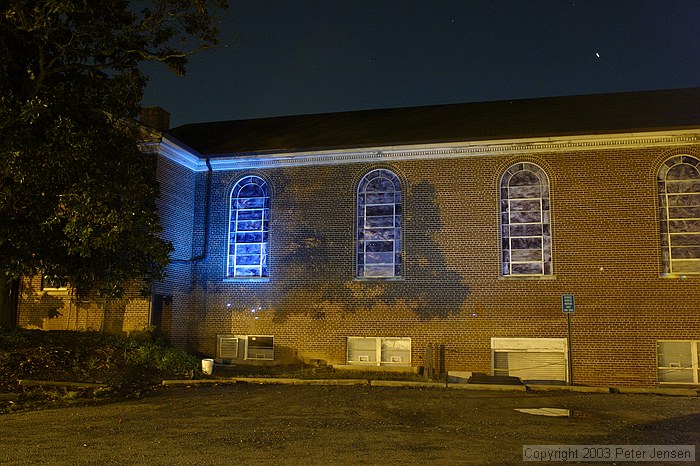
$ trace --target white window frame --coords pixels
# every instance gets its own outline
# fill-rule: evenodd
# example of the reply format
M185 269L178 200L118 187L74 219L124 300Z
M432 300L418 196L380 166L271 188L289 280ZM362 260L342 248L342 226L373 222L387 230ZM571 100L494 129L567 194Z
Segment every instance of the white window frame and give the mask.
M685 154L680 154L669 158L660 167L657 180L658 184L659 206L662 254L662 276L700 275L700 257L688 258L678 257L674 258L674 238L691 236L696 238L694 244L687 245L682 243L675 246L681 249L686 246L700 248L700 231L672 231L671 222L700 221L700 218L682 216L672 213L671 209L678 209L685 206L671 201L671 199L686 196L700 196L700 191L689 191L669 192L669 185L691 181L690 179L680 180L667 180L668 172L680 165L686 165L700 172L700 158ZM691 270L682 268L689 265Z
M274 360L274 336L270 335L247 335L247 338L245 340L245 360ZM256 353L256 357L250 357L250 344L251 340L254 341L258 338L268 338L272 339L272 347L264 347L263 351L266 351L263 353ZM268 350L272 353L270 357L265 357ZM261 355L264 357L259 357Z
M684 385L696 385L700 384L700 369L699 360L700 340L657 340L656 344L657 362L657 379L659 384ZM690 344L691 358L691 367L676 366L678 365L662 366L659 365L659 355L660 357L659 346L660 343L686 343ZM692 382L672 381L662 381L659 376L661 371L691 371L693 380Z
M364 175L358 185L356 203L357 214L356 223L356 249L355 247L356 279L381 279L401 277L403 268L402 259L402 226L403 212L402 208L403 200L402 186L399 178L393 171L383 168L372 170ZM395 188L391 193L394 199L391 203L368 204L366 198L368 193L367 186L379 177L390 180ZM367 272L368 258L373 252L367 250L370 243L381 243L380 242L391 243L391 253L382 250L382 254L391 254L391 261L374 263L370 265L391 269L391 274L373 274ZM367 215L368 207L390 207L391 208L393 221L391 226L372 226L368 219L373 217ZM389 230L389 238L384 240L366 240L365 233L372 230ZM391 194L388 192L377 192L373 194Z
M269 361L274 360L274 335L257 335L217 335L217 358L221 359L244 360ZM258 338L272 338L272 346L263 348L264 352L256 353L256 357L250 357L251 346L250 343ZM224 339L235 339L237 347L237 354L235 358L224 358L222 355L222 344ZM269 353L270 357L266 357ZM257 357L260 355L265 357Z
M270 204L271 199L269 185L265 179L256 175L247 175L238 179L232 188L229 200L229 211L228 234L226 257L226 268L225 272L227 281L269 281L269 262L268 264L270 242L269 238ZM260 187L265 195L257 198L245 198L249 199L262 199L263 206L244 209L233 204L242 197L237 196L246 184L254 184ZM258 264L237 264L239 246L251 245L259 247ZM240 212L250 212L252 211L260 211L260 230L238 230L239 222L254 221L253 219L239 220ZM237 238L238 233L261 234L261 242L245 243L239 242ZM251 269L257 269L257 275L248 275L238 274L237 270L246 268ZM245 254L249 256L255 256L255 254Z
M548 176L540 166L530 162L519 162L509 166L504 172L499 183L500 203L500 225L501 275L505 277L540 277L553 275L551 217L551 206ZM516 174L528 171L539 179L539 197L519 198L514 198L510 196L511 180ZM513 260L513 239L539 239L540 243L539 253L539 260ZM527 222L513 222L513 204L522 202L533 202L538 204L539 221ZM513 229L522 226L535 225L540 227L540 234L528 236L513 236ZM539 264L541 273L527 273L514 271L513 266L519 264Z
M65 278L59 277L51 277L43 275L42 274L41 279L40 287L41 291L50 295L61 295L68 294L68 287ZM45 283L48 283L58 278L61 282L61 286L57 287L53 286L46 286ZM49 283L52 285L54 283Z
M383 366L411 366L411 352L412 346L410 337L355 337L351 336L347 337L346 350L346 360L348 365ZM375 361L370 360L369 354L359 354L353 359L350 355L360 351L353 349L353 343L359 341L365 342L374 347L371 351L374 356ZM407 346L407 348L402 348L392 351L385 351L386 344L394 344L398 343L403 346ZM399 354L385 354L387 353L401 353ZM396 359L401 357L401 360Z

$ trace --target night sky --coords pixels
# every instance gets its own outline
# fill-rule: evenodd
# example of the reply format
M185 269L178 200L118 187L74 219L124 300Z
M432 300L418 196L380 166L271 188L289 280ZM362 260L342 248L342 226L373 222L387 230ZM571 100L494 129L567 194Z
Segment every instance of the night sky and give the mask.
M597 93L700 87L700 0L511 1L371 0L231 0L229 9L221 22L222 40L235 46L208 51L191 59L187 76L177 77L158 65L148 65L144 70L152 76L142 105L163 107L171 113L171 126L188 123L369 109Z

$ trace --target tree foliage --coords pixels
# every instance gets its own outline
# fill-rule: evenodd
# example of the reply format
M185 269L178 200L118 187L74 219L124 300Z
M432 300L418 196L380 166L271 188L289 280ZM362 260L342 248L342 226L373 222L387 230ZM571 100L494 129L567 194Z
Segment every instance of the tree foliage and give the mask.
M188 55L218 44L213 12L226 7L226 0L154 0L139 2L124 0L6 0L0 3L0 175L0 271L7 279L37 273L67 277L80 291L116 289L129 278L161 278L171 246L159 238L160 228L156 208L155 159L138 150L143 134L135 123L147 78L138 67L143 61L158 60L178 74L184 74Z

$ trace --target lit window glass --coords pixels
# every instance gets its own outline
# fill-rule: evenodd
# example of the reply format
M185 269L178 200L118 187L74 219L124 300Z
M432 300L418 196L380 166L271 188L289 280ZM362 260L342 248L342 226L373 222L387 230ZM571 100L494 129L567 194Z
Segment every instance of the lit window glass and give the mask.
M511 165L501 177L500 189L502 272L504 276L552 275L551 235L549 195L549 188L547 176L540 167L531 163L524 162Z
M401 276L401 238L402 200L401 183L397 176L389 170L383 169L377 169L366 174L359 183L357 195L357 277L366 278L384 278Z
M270 201L268 185L262 178L255 176L248 176L239 180L234 187L231 194L228 251L227 274L228 278L259 278L268 276L268 266L267 261L269 246L269 209Z
M662 250L662 272L666 274L700 274L700 159L687 155L678 155L669 159L661 166L658 176L659 206L661 240Z

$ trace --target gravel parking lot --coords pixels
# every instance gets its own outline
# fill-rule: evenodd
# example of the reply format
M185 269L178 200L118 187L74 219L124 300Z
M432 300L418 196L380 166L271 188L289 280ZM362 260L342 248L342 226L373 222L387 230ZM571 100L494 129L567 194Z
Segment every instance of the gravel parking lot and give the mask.
M561 444L693 445L700 446L700 397L675 397L634 394L593 394L558 392L510 392L449 390L438 388L416 388L353 386L262 385L241 383L227 386L177 387L165 389L140 399L102 405L17 413L0 416L0 464L399 464L521 464L524 444ZM570 410L569 417L547 417L518 412L515 408L541 408L546 407Z

